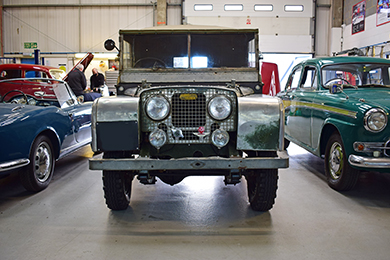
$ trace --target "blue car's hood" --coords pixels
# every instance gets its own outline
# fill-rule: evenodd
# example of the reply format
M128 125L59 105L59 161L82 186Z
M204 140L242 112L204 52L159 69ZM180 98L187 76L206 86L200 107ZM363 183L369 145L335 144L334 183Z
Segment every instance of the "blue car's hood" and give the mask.
M368 89L362 88L358 90L344 90L351 100L362 101L360 102L366 103L372 106L378 106L390 110L390 89L380 88L374 88Z

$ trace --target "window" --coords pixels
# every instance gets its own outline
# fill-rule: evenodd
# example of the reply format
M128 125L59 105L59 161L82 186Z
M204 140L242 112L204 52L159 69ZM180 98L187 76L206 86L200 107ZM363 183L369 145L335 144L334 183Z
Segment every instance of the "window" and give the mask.
M188 68L188 57L174 57L173 60L173 67L176 68Z
M212 11L213 9L213 5L211 4L195 4L194 6L194 10L197 11Z
M207 68L208 66L208 58L204 56L199 56L195 57L192 57L191 60L191 68Z
M298 88L301 74L301 68L297 68L291 76L287 84L286 89L290 89L290 90Z
M301 85L300 87L303 88L310 88L315 87L316 79L316 69L313 67L306 67L303 74Z
M241 4L225 4L224 6L224 10L227 11L243 11L243 5Z
M285 11L288 12L303 12L304 8L304 6L302 5L285 5L284 8Z
M6 79L17 78L21 78L21 70L5 70L1 72L0 77L1 80Z
M33 77L40 78L47 78L47 77L46 73L39 71L35 71L31 70L33 71L25 71L25 78L35 78Z
M254 6L254 10L257 11L273 11L273 5L269 4L257 4L255 5Z

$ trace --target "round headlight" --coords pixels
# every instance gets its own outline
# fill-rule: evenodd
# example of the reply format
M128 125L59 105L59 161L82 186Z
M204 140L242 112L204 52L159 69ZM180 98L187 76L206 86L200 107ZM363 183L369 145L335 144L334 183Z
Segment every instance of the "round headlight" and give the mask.
M153 96L147 100L145 108L147 115L153 120L162 120L168 116L170 110L170 106L169 103L164 97L160 96Z
M213 144L219 148L223 147L228 144L229 140L229 133L222 129L218 129L213 132L211 137L212 141Z
M149 136L149 140L150 144L157 148L158 149L162 147L166 142L167 141L167 137L166 133L162 130L161 129L157 129L152 132L151 132Z
M364 125L367 130L373 132L379 132L383 130L386 127L388 118L385 112L381 109L372 108L367 112L366 113L364 119Z
M227 98L224 96L217 96L210 100L210 101L208 105L208 110L211 117L217 120L223 120L230 116L231 110L231 101Z

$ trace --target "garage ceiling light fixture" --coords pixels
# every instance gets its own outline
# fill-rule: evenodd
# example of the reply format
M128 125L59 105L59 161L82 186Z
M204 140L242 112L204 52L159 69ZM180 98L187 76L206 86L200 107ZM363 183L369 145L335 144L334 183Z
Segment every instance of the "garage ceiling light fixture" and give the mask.
M212 11L213 9L213 5L211 4L195 4L194 6L194 10L197 11Z
M117 53L94 53L94 58L113 59L117 58ZM87 54L85 53L76 53L75 56L75 58L81 59L82 58Z
M284 8L285 11L288 12L303 12L304 8L303 5L285 5Z
M255 5L254 6L254 10L257 11L273 11L273 5L259 4Z
M243 9L243 5L241 4L228 4L224 5L224 10L227 11L242 11Z

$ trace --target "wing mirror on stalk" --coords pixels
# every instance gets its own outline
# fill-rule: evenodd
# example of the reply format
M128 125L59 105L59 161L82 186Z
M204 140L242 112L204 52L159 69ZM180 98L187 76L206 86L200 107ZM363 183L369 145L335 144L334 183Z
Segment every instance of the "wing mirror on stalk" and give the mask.
M111 39L109 39L105 41L104 46L106 50L110 51L114 49L115 48L119 53L119 49L116 46L114 41Z
M343 92L343 88L341 84L341 86L334 84L336 85L331 85L329 88L329 92L332 94L342 93Z

